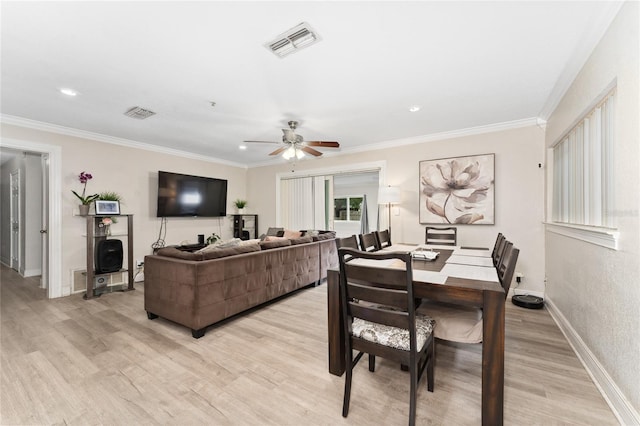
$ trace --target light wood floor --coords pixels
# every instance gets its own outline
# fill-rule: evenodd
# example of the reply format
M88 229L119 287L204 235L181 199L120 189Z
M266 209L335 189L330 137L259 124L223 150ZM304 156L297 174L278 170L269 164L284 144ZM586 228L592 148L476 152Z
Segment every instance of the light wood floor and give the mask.
M376 373L368 373L366 359L357 366L354 376L351 409L347 420L341 417L344 378L327 373L326 285L306 290L210 329L202 339L192 339L190 330L162 319L148 321L143 306L143 286L137 283L135 292L107 294L88 302L78 295L48 301L34 279L22 279L14 272L2 266L0 286L1 344L0 360L1 372L0 424L48 425L53 424L88 425L100 424L245 425L341 424L358 425L402 425L407 423L409 379L397 366L379 359ZM506 324L505 425L551 424L610 425L618 422L545 309L538 311L519 308L508 302ZM435 393L429 393L423 380L418 395L417 423L425 425L480 425L481 345L437 345Z

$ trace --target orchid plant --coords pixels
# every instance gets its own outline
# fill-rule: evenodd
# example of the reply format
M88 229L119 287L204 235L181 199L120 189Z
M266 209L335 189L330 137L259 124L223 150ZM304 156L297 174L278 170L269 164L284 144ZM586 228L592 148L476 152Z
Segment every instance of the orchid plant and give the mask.
M81 201L82 205L88 205L99 197L99 194L95 194L86 196L86 186L88 181L92 179L92 175L83 171L80 173L79 178L80 182L83 186L82 194L80 196L76 191L72 190L72 193Z

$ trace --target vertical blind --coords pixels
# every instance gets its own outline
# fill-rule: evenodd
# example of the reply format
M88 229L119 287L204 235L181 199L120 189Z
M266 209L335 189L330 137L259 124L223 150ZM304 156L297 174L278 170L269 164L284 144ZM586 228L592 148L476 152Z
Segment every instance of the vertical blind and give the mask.
M326 229L326 223L325 190L325 176L316 176L314 177L307 177L281 180L281 189L280 193L281 203L281 221L283 228L295 230Z
M614 113L615 89L610 92L571 129L553 148L553 208L552 221L562 223L606 227L614 227L613 218L613 183Z

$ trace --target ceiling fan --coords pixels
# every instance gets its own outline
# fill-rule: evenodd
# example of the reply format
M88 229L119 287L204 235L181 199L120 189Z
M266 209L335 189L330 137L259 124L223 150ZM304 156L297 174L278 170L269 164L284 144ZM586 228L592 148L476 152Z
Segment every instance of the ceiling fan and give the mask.
M268 155L274 156L282 153L282 154L285 159L289 159L295 157L299 159L303 157L306 153L318 157L322 155L322 152L310 147L333 148L339 148L340 146L338 142L332 141L305 141L301 135L294 133L299 123L293 120L288 122L289 129L283 129L282 143L285 144ZM267 143L278 144L281 142L269 141L243 141L247 143Z

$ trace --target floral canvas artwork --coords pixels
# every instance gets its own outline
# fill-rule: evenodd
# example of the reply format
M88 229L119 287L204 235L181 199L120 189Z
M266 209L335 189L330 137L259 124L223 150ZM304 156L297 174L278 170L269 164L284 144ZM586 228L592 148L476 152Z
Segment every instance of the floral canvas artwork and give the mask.
M419 197L419 219L421 224L494 224L494 154L481 155L421 161L419 165L420 192Z

